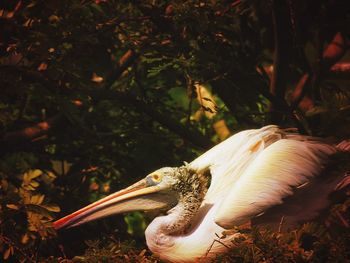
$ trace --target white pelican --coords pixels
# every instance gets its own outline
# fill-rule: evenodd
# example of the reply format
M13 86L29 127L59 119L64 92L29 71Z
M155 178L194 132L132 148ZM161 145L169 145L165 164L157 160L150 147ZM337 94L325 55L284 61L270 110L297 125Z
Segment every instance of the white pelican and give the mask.
M167 214L155 218L146 229L145 235L149 249L163 260L173 262L206 262L228 249L236 235L233 231L226 231L257 217L262 223L274 223L284 217L286 223L291 224L314 217L320 210L326 207L328 194L338 186L343 186L347 181L343 174L339 176L328 176L321 172L332 154L342 151L350 151L350 143L345 141L337 146L323 142L321 139L300 135L271 125L259 129L242 131L214 147L190 163L176 168L162 168L148 175L140 181L125 189L110 195L54 222L54 228L59 229L78 225L106 216L138 210L146 211L151 210L167 211ZM319 194L316 198L313 193ZM313 187L318 189L313 192Z

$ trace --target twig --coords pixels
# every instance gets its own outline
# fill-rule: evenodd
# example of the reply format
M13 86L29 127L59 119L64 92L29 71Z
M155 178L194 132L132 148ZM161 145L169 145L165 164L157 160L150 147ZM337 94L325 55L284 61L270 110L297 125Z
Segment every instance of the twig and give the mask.
M112 87L114 82L118 79L127 68L133 64L138 56L138 54L134 51L130 49L129 48L119 60L116 66L107 74L104 86L107 90L108 89Z
M281 233L282 225L283 227L284 219L286 217L282 216L280 222L279 221L278 233Z
M189 100L188 108L187 119L187 125L191 124L190 123L192 112L193 97L194 91L194 84L192 79L188 73L186 71L185 76L186 82L187 84L187 88Z
M153 119L171 131L177 134L181 137L187 140L198 147L205 149L213 146L211 141L196 130L189 129L180 123L176 120L172 119L169 114L162 112L162 113L152 107L150 102L139 99L132 95L126 92L115 91L111 91L108 95L106 94L108 99L116 99L122 103L126 104L130 104L134 106L140 112L146 113L148 115Z
M0 239L3 240L1 241L13 247L18 251L30 262L36 262L28 256L22 249L15 245L15 243L13 242L8 238L2 235L0 235Z
M16 117L16 121L18 121L22 119L25 113L29 103L30 97L30 95L28 94L24 94L24 96L21 100L20 106L20 110L17 119Z
M205 257L207 257L210 252L210 251L212 248L215 242L217 242L225 247L229 249L230 247L225 244L221 241L219 240L220 239L221 239L216 232L215 234L219 239L215 239L214 239L212 243L209 247L206 252Z
M337 211L335 212L337 216L345 227L348 228L349 228L349 223L347 222L339 211Z
M0 65L0 71L5 71L11 73L19 73L25 80L39 83L44 87L49 90L53 92L62 92L66 89L62 89L59 85L56 85L54 81L51 78L50 80L45 77L42 73L35 71L30 70L30 69L19 66L11 65Z

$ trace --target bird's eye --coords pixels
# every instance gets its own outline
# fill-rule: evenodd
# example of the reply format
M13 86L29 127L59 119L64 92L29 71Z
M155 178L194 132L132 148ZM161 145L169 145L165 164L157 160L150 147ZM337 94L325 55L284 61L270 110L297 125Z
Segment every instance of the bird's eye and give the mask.
M156 182L160 182L161 180L161 176L157 174L153 174L152 177L152 179Z
M155 185L161 182L162 178L162 176L158 174L151 174L151 175L147 177L147 181L149 185Z

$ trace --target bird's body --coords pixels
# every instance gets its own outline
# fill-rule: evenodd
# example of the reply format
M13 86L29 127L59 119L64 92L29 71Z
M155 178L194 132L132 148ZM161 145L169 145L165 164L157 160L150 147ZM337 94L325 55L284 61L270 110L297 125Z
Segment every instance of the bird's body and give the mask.
M189 262L208 261L229 248L237 233L228 230L256 218L265 224L273 224L283 216L286 222L293 223L313 217L328 204L327 197L342 179L343 175L328 177L321 174L330 157L340 151L337 146L324 142L320 139L300 135L283 130L273 125L254 130L249 130L238 133L214 147L190 163L178 168L163 168L152 173L135 185L114 194L55 222L55 228L69 227L115 213L125 212L135 210L170 209L166 215L155 218L146 230L146 241L150 250L164 260L172 262ZM309 203L303 199L302 187L309 193L318 193L321 197L317 203L310 202L311 207L302 207L308 213L300 213L302 205ZM310 186L321 187L322 191L311 191ZM311 200L316 200L314 196L303 196ZM288 213L288 209L297 211L299 207L299 212ZM343 144L341 148L347 150L348 144ZM283 204L289 208L283 210ZM297 206L294 201L300 202Z

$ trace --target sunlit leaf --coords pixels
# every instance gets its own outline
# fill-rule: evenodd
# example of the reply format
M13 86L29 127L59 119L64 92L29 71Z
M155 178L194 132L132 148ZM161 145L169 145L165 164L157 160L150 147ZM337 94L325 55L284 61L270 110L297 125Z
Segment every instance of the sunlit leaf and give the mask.
M39 71L45 71L47 69L48 65L48 64L43 62L43 63L40 64L37 69Z
M2 259L7 260L11 254L11 250L12 252L11 247L10 247L4 252L3 257L4 258Z
M52 212L60 212L60 207L56 205L43 205L43 207L44 207L48 210Z
M53 172L49 171L45 171L45 172L42 176L42 180L47 184L49 184L53 182L56 178L56 176Z
M56 23L60 21L58 20L60 20L58 16L54 15L51 15L48 19L50 23Z
M10 245L9 246L9 247L5 252L3 257L5 260L9 258L10 256L14 254L14 246Z
M101 83L103 80L104 79L100 76L98 76L95 72L92 74L91 81L97 83Z
M34 204L39 205L43 202L45 195L40 195L40 194L38 195L33 195L31 198L31 203Z
M23 235L21 239L21 243L23 244L27 244L29 240L30 239L28 234L27 233Z
M19 206L14 204L7 204L6 207L10 208L8 209L18 210L19 208Z
M6 191L8 187L8 183L7 180L2 179L1 182L1 188L5 191Z
M97 191L99 188L99 184L95 183L97 182L92 182L89 187L90 190L93 191Z
M33 188L30 190L34 190L35 188L39 186L39 183L35 181L31 181L30 186Z
M222 120L215 122L213 125L213 127L218 135L221 141L229 137L230 135L230 131L227 126L225 121L223 120Z
M38 177L42 174L42 171L38 169L30 171L26 174L28 174L28 181L32 180Z

